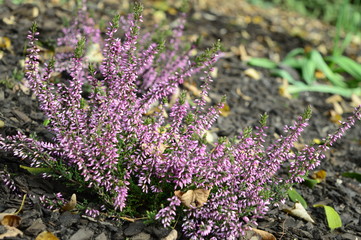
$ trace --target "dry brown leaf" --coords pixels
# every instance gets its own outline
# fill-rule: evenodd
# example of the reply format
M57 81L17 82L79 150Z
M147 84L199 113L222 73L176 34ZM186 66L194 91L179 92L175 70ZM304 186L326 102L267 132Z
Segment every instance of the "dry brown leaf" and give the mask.
M1 219L1 224L5 226L15 227L15 228L19 226L20 224L21 218L19 216L12 214L8 215L3 216L2 221Z
M8 238L20 236L21 238L23 235L22 231L21 231L18 229L17 228L5 225L5 227L7 230L5 233L1 234L0 235L0 239L4 239Z
M59 238L58 238L52 233L48 231L44 231L38 235L35 240L59 240Z
M75 207L77 203L76 194L72 194L70 201L64 205L61 209L64 211L72 211Z
M194 207L202 207L207 200L209 196L210 192L210 190L202 189L198 189L194 190L188 190L187 192L183 192L178 190L174 192L175 196L177 196L186 207L190 208L191 206Z
M292 215L293 216L298 217L312 223L316 223L315 222L307 212L304 207L303 207L301 203L297 202L293 205L295 206L291 209L284 209L284 211Z
M252 232L253 231L258 235L260 236L262 240L276 240L276 237L272 234L268 232L254 228L252 228Z

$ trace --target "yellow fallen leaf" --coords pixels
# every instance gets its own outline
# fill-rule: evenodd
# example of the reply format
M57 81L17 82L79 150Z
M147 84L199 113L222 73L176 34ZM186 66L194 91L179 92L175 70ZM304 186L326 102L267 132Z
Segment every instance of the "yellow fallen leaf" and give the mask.
M326 103L332 104L333 103L338 103L343 101L343 99L340 95L336 94L335 94L331 96L326 99Z
M361 105L361 99L358 95L354 94L353 93L351 97L351 101L350 105L353 107L356 107L360 105Z
M287 80L286 79L282 79L282 86L281 84L278 90L279 95L286 98L291 99L292 99L292 95L288 92L288 89L289 85Z
M59 238L58 238L52 233L48 231L44 231L38 235L35 240L59 240Z
M239 94L240 98L241 96L243 100L247 101L251 101L253 99L251 97L246 95L242 93L241 88L237 87L239 88L236 88L236 92L238 96Z
M260 24L260 23L264 22L264 21L263 17L259 16L256 16L252 17L252 23L256 24Z
M330 110L330 121L337 124L340 124L341 119L342 121L342 116L335 111L334 110Z
M176 9L172 7L171 7L166 11L171 15L176 15L178 13L177 9Z
M291 209L284 209L284 211L292 215L293 216L298 217L309 222L314 223L316 223L315 222L307 212L304 207L303 207L301 203L297 202L293 205L295 206Z
M191 206L194 207L202 207L207 200L209 196L210 192L210 190L202 189L197 189L195 190L188 190L187 192L183 192L179 190L178 190L174 192L175 196L177 196L186 207L190 208Z
M77 203L76 194L72 194L70 201L64 205L61 209L64 211L72 211L75 207Z
M333 107L335 112L340 115L341 115L345 112L344 111L340 103L333 103Z
M319 71L316 71L315 73L315 77L318 79L325 79L326 77L326 76L323 72Z
M311 175L311 178L317 180L319 182L321 182L325 180L327 175L327 172L324 170L320 170L318 171L317 171Z
M5 48L3 49L11 50L12 47L10 38L6 37L0 37L0 48Z
M162 110L157 106L153 106L155 107L151 107L145 114L146 116L150 116L154 114L154 113L158 113Z
M1 128L5 126L5 122L1 120L0 121L0 128Z
M203 91L199 89L194 85L188 82L184 82L183 85L185 87L197 97L200 97L202 92ZM211 102L211 99L207 96L206 95L205 99L207 102Z
M20 224L21 218L19 216L12 214L8 215L3 216L2 221L1 219L1 224L5 226L15 227L15 228L19 226Z
M220 115L224 117L225 117L229 116L231 112L230 109L229 105L226 103L224 103L222 108L220 110Z
M14 25L16 23L16 19L14 15L10 15L12 16L4 17L2 20L3 22L8 25Z
M252 79L259 80L261 78L260 73L253 68L249 68L245 70L244 73L247 76L251 77Z

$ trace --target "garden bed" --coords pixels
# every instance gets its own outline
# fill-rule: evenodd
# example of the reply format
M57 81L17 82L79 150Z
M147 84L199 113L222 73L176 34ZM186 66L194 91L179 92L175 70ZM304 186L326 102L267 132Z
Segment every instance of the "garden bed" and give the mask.
M207 7L201 4L195 6L186 24L186 37L190 39L202 35L204 39L202 48L209 47L216 39L221 39L225 52L216 64L217 72L212 85L210 96L214 104L225 94L231 111L218 119L212 130L218 136L235 136L247 126L255 126L261 113L269 113L269 133L282 134L284 124L289 124L310 105L314 111L309 125L299 144L305 144L326 136L337 128L337 123L331 121L330 111L334 110L333 104L326 100L332 95L306 92L290 99L280 95L279 87L284 84L282 80L271 76L268 70L256 69L259 79L247 72L250 67L242 60L248 55L256 57L283 57L291 50L298 47L318 47L322 45L327 49L330 45L330 26L291 13L287 13L277 10L277 15L271 15L270 12L247 5L240 5L237 11L226 6L215 7L210 0ZM294 204L289 201L278 208L272 209L260 223L258 228L271 233L278 239L356 239L361 236L360 220L361 206L361 185L356 180L340 176L345 172L361 172L361 149L360 145L361 133L361 125L359 124L328 152L326 158L316 170L326 170L327 174L325 181L311 188L299 183L295 187L308 203L308 211L316 223L312 224L289 215L281 210ZM24 84L10 81L17 76L15 70L22 71L19 61L23 60L27 32L33 20L37 20L42 39L53 39L60 35L62 18L71 16L69 8L57 5L56 1L45 4L34 1L26 5L4 4L0 14L3 22L9 20L0 31L0 36L7 36L11 41L12 48L4 48L0 66L0 78L9 80L10 85L0 84L0 118L6 125L0 129L2 135L10 135L19 130L25 133L35 132L40 136L49 140L53 137L42 125L44 116L38 108L37 102ZM39 178L30 174L24 169L20 168L18 160L7 153L0 153L0 170L5 167L14 177L16 186L21 192L28 194L23 210L19 215L23 219L19 229L24 232L24 237L15 239L32 239L46 229L62 239L135 239L159 239L168 235L170 230L154 225L147 226L140 222L132 223L122 220L95 220L83 217L83 213L55 212L44 208L39 201L40 196L62 192L67 200L76 190L66 188L63 183ZM23 199L1 184L0 193L0 212L13 208L19 208ZM318 203L332 206L341 216L343 226L331 232L327 225L326 217L322 208L313 208L312 205ZM91 2L89 8L96 18L106 23L111 17L107 11L117 5L111 1L105 1L105 4ZM145 5L146 30L152 28L154 21L154 11L159 12ZM345 119L349 115L355 100L341 99L340 103L345 113L341 116ZM294 18L304 22L303 26L296 26L300 34L295 34ZM86 200L91 203L92 197L81 194L77 196L79 200ZM354 54L361 56L359 49L351 45ZM183 239L178 227L178 238ZM312 32L321 35L315 40L315 36Z

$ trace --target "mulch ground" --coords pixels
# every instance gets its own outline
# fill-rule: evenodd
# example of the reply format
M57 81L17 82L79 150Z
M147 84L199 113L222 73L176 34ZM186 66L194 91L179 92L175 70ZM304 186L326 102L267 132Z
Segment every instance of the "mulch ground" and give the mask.
M261 77L257 80L251 77L246 70L250 68L244 61L248 56L281 59L291 50L298 47L314 47L325 53L330 50L333 28L321 22L277 9L261 9L247 4L243 1L227 1L221 5L216 1L199 0L193 7L186 26L186 35L188 39L201 35L204 40L202 47L207 48L217 39L221 39L224 47L224 53L216 65L217 75L213 84L210 97L216 103L223 94L227 95L227 104L231 107L228 117L220 117L212 130L219 136L234 136L247 126L256 126L260 114L267 112L269 116L269 134L271 139L282 133L283 126L292 122L309 104L313 108L313 117L300 143L308 143L314 139L324 137L337 128L337 124L330 120L330 111L334 109L332 104L326 101L331 95L316 93L303 93L290 99L280 96L279 89L283 80L271 76L267 70L255 69ZM314 225L289 215L281 209L294 205L288 200L285 205L271 210L265 218L259 222L259 228L271 233L278 239L356 239L361 237L361 185L356 180L340 176L345 172L361 172L361 124L359 124L327 153L327 157L317 169L327 171L326 180L312 188L300 184L295 187L305 199L309 205L308 211L315 221ZM140 222L134 223L119 221L97 221L83 217L82 213L75 214L54 212L44 208L39 202L38 198L43 195L50 196L58 192L64 192L65 199L69 199L73 192L58 182L44 180L30 174L20 167L18 160L7 153L0 153L0 169L7 168L12 175L18 189L28 195L23 211L19 214L22 219L19 229L24 232L23 238L15 237L8 239L33 239L44 230L52 231L59 239L137 239L160 239L168 235L170 231L154 225L148 226ZM42 38L50 41L61 35L63 18L70 18L74 6L69 2L66 6L55 0L40 2L34 1L16 6L8 1L0 7L0 36L8 37L11 41L12 49L2 48L0 56L0 80L10 80L16 76L15 71L22 71L21 63L24 58L24 49L27 31L35 19L38 23ZM19 130L28 133L35 132L46 139L48 133L42 126L44 116L38 109L36 99L20 84L0 85L0 118L6 125L0 129L2 135L10 135ZM120 5L115 1L89 1L89 9L97 21L106 24L117 10L124 11L126 3ZM0 184L0 213L10 209L19 208L22 199L4 186ZM317 202L333 207L340 215L344 225L340 228L330 231L322 208L312 208ZM162 19L162 12L154 8L156 1L149 1L145 6L146 30ZM345 53L355 58L361 56L361 48L353 43ZM345 98L342 102L345 112L344 119L350 114L352 101ZM170 8L165 11L174 20L174 9ZM180 231L177 238L182 238Z

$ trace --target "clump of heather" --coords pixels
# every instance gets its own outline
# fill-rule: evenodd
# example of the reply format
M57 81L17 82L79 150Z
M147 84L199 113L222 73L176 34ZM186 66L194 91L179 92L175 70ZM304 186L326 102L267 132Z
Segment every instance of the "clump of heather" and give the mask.
M6 138L0 138L0 147L27 161L34 167L45 167L53 170L46 175L65 179L77 186L85 187L100 197L109 211L114 210L120 215L130 213L130 208L145 216L145 210L156 211L155 218L166 226L170 226L181 216L183 233L191 239L237 239L276 203L282 200L287 189L302 178L308 171L314 169L324 157L323 153L357 121L361 119L360 108L333 134L324 139L324 144L317 146L308 146L296 153L290 150L308 124L312 112L309 108L290 126L285 126L285 134L271 144L266 146L266 115L261 117L259 126L254 129L247 128L235 139L220 138L214 147L207 144L205 133L212 125L218 116L222 102L214 107L207 107L206 100L212 80L210 74L219 50L219 43L193 59L189 57L179 58L162 55L160 43L140 45L139 25L142 21L141 9L138 5L131 17L123 39L115 37L119 24L119 17L115 17L108 28L103 51L104 58L98 71L91 65L86 69L82 68L86 62L83 53L85 39L80 39L67 70L71 77L64 83L49 81L55 68L52 61L40 69L38 49L36 45L38 32L34 26L28 35L29 45L26 77L49 121L48 127L56 136L51 144L20 133ZM190 104L184 91L173 105L168 103L168 98L186 78L190 77L196 72L203 72L201 96ZM90 95L85 99L82 95L82 86L86 83L91 85ZM289 166L289 176L279 176L278 171L285 165ZM90 215L99 215L98 209L86 211ZM147 86L143 86L144 78L153 79ZM157 111L148 111L156 105ZM155 70L149 74L149 69Z

